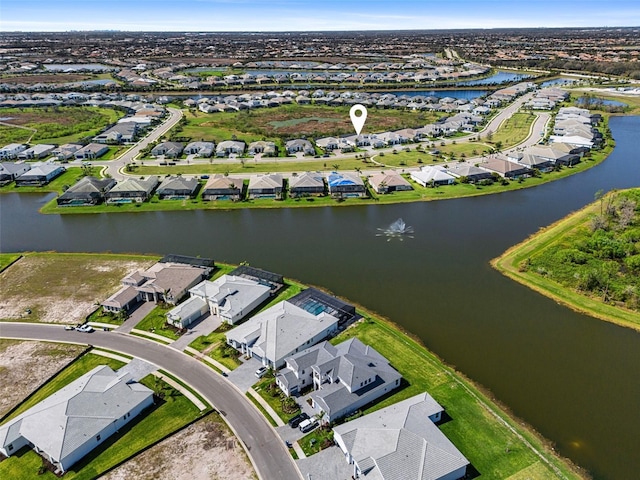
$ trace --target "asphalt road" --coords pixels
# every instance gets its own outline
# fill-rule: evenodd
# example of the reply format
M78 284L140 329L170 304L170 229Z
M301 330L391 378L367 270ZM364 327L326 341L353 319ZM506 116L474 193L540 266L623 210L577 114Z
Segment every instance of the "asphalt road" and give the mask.
M124 174L120 173L120 169L135 159L139 153L151 143L155 142L164 135L179 122L183 115L182 111L178 109L168 107L169 117L163 123L158 126L122 155L116 159L109 161L91 161L92 165L97 166L106 166L106 172L118 181L123 180L127 177Z
M302 478L291 456L276 432L258 410L252 405L248 399L226 380L209 368L193 358L174 349L145 339L113 332L96 331L90 334L73 331L65 331L62 325L27 324L21 323L0 323L0 337L39 340L45 340L89 344L140 358L153 364L179 378L192 387L221 413L229 425L243 443L260 479L265 480L298 480Z

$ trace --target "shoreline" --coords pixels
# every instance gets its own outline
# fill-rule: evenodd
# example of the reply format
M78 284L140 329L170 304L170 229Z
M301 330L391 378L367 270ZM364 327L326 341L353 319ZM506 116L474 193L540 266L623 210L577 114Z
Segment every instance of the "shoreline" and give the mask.
M640 332L640 313L617 306L608 305L597 299L579 293L559 283L527 271L521 271L519 265L526 258L548 247L559 240L567 233L588 221L590 215L597 212L599 208L597 200L564 217L548 226L544 227L521 242L512 246L499 256L490 261L491 266L502 274L536 292L547 297L572 310L610 323ZM616 191L608 192L605 198L611 195Z
M415 384L415 376L433 384L433 390L437 397L438 386L442 387L440 375L444 374L453 385L458 385L464 393L456 394L459 402L445 401L448 410L452 412L455 418L445 430L459 442L463 439L467 443L462 447L472 451L464 452L474 467L482 467L479 474L492 476L486 465L478 465L481 461L478 452L487 448L493 452L485 461L492 465L499 461L520 469L513 473L516 474L532 467L546 474L541 478L589 478L587 473L568 459L561 456L554 450L553 445L530 425L516 416L488 390L467 377L424 346L421 340L391 320L356 303L352 303L364 318L354 324L352 334L358 335L358 327L367 329L367 333L386 339L389 343L371 344L375 348L384 351L384 347L397 351L404 349L395 360L396 366L410 381L408 387L395 393L401 396L410 394L411 387L422 388L421 384ZM412 365L402 364L402 353L413 358ZM511 446L512 452L507 451L514 459L508 460L503 453L505 444ZM465 427L470 424L478 436L465 434ZM87 253L71 254L65 253L63 255L100 256L111 255ZM493 445L486 445L482 442L488 436L494 441ZM45 252L38 255L61 255L56 252ZM445 385L445 391L455 390L454 386ZM290 283L299 284L297 279L287 279ZM426 368L414 369L416 362ZM434 384L435 377L440 380ZM301 282L306 287L312 286Z

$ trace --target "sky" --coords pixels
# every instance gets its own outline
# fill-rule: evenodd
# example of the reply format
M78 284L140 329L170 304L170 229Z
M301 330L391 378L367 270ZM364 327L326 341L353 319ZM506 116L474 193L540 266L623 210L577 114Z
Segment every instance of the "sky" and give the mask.
M162 31L308 31L445 29L531 27L569 27L640 26L640 0L359 0L84 0L0 0L0 31L58 31L83 30Z

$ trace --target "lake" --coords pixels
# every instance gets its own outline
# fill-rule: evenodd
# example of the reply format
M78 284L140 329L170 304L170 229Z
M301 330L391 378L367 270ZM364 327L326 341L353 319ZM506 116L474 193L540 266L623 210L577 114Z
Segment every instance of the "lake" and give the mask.
M298 209L168 212L151 212L138 214L40 215L36 210L53 195L7 194L0 196L0 243L3 251L43 250L112 252L173 253L211 257L218 261L250 264L326 288L391 319L421 339L428 348L492 392L495 397L555 444L556 450L587 469L595 479L632 479L640 472L640 334L569 310L492 270L488 261L514 244L591 201L597 191L640 186L640 161L636 146L640 117L613 117L610 125L618 146L604 163L580 174L530 189L481 197L423 203ZM416 233L402 242L375 235L401 217Z

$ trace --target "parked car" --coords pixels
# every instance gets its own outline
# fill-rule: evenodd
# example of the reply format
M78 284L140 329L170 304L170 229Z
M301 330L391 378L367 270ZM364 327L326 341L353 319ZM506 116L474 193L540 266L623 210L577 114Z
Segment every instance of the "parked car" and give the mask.
M299 424L299 428L302 433L306 433L309 432L318 426L318 421L314 419L308 419L303 421L303 422Z
M309 415L303 412L302 412L289 420L288 425L293 428L297 428L300 424L302 422L305 420L309 419Z
M90 333L94 331L93 327L87 324L83 324L83 325L76 327L76 331L86 333Z
M268 369L268 368L264 366L262 367L261 367L255 371L255 375L257 378L261 378L267 373Z
M72 325L66 325L65 324L64 329L68 331L73 330L77 328Z

